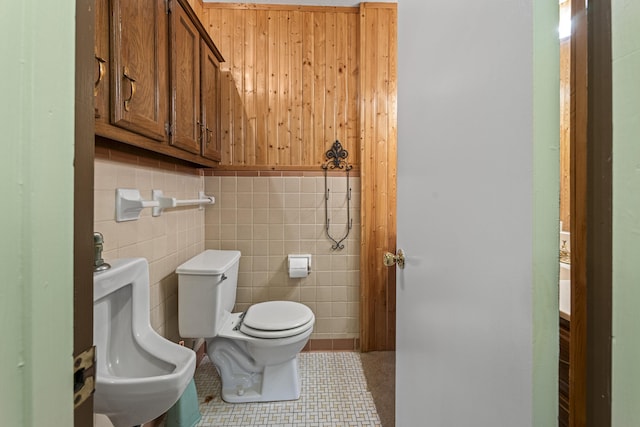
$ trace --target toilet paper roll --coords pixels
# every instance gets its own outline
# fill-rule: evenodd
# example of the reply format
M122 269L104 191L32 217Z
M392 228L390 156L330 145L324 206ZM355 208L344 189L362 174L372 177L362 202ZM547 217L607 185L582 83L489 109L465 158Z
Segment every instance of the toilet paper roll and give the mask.
M293 258L293 257L289 259L289 277L294 278L302 278L307 277L309 272L308 265L308 258Z
M290 268L289 271L289 276L292 278L304 278L308 276L308 271L305 267L305 269L297 268Z

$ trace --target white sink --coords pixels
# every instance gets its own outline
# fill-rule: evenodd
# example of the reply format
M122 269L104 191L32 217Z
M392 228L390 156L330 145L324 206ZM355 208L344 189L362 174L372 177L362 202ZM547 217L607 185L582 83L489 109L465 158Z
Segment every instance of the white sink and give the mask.
M96 347L96 381L94 399L94 412L106 415L115 427L129 427L151 421L171 408L182 394L191 380L195 369L195 352L170 341L156 333L150 326L149 313L149 282L148 261L143 258L130 258L110 261L111 268L94 274L94 343Z

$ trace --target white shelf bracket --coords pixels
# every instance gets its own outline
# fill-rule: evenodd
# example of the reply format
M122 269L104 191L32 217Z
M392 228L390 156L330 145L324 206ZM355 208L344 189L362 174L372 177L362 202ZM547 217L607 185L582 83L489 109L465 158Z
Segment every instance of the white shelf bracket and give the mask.
M142 199L139 190L135 189L120 189L116 189L116 222L130 221L139 219L140 213L142 209L151 207L154 208L158 206L158 201L146 201Z

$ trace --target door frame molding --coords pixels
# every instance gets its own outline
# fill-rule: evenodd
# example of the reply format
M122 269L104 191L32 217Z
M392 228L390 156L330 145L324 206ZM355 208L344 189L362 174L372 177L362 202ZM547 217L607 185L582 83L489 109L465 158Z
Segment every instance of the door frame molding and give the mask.
M74 276L73 351L74 357L93 345L93 242L94 200L94 97L93 93L95 68L94 59L94 0L76 0L75 105L74 186L74 225L73 272ZM74 410L74 426L81 427L93 425L93 397L91 396Z
M611 1L606 0L601 2L590 2L587 14L583 1L572 1L572 19L574 26L572 37L572 77L571 182L571 281L572 285L571 300L570 377L570 426L611 427L611 344L612 322L612 94L611 43Z
M612 306L612 148L613 140L612 117L612 75L611 0L596 2L589 2L588 23L588 76L587 161L587 188L586 214L588 219L586 228L587 318L586 355L587 393L586 400L587 426L611 427L611 366Z

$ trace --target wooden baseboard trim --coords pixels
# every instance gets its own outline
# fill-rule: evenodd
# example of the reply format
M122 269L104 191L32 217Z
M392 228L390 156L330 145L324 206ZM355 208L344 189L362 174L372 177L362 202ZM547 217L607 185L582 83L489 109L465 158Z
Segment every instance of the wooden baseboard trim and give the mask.
M342 339L311 339L305 346L302 351L304 352L317 351L360 351L360 345L359 338L344 338Z
M316 166L309 167L297 166L289 166L278 169L270 167L249 167L241 169L238 167L229 168L221 167L213 169L203 169L204 176L227 177L231 176L240 177L321 177L325 175L325 171ZM335 171L334 169L326 172L328 176L344 177L344 170ZM350 172L350 177L360 177L360 170L358 166L354 165Z
M302 350L303 352L316 351L360 351L360 342L359 338L341 338L337 339L310 339ZM196 353L196 367L199 367L206 353L206 343L203 339L201 342L196 342L193 349Z

